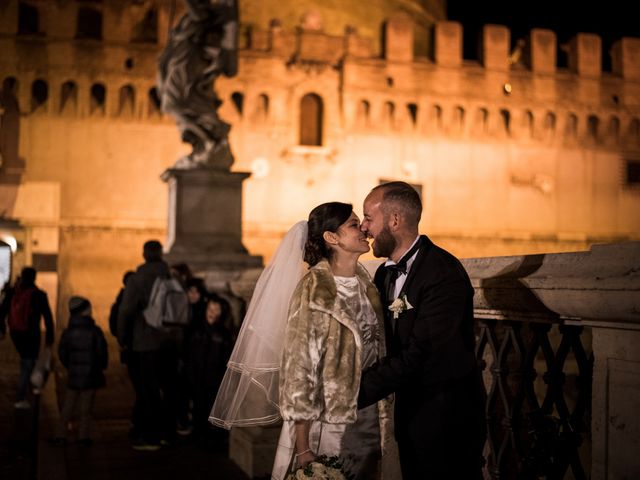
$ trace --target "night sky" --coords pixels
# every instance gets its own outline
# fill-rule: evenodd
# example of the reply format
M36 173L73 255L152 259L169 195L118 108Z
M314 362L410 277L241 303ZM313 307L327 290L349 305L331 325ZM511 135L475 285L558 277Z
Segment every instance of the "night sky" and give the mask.
M603 44L603 67L609 71L609 60L605 54L613 42L623 36L633 36L640 37L640 17L631 13L633 9L638 6L636 0L606 0L599 2L591 0L536 0L532 1L514 0L448 0L447 14L449 19L461 22L464 27L464 56L468 59L478 59L478 41L482 25L489 23L500 24L510 27L512 45L520 38L526 37L531 28L549 28L557 33L559 46L567 41L578 32L601 34ZM561 51L558 58L560 67L565 60Z

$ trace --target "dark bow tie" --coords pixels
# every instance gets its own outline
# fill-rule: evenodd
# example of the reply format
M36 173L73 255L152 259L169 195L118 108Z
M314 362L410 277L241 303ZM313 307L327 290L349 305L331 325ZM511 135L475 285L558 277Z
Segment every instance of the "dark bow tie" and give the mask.
M405 255L395 264L391 264L386 266L387 275L385 281L387 288L387 297L389 301L393 301L395 286L395 282L400 274L407 274L407 263L419 249L422 243L420 238Z

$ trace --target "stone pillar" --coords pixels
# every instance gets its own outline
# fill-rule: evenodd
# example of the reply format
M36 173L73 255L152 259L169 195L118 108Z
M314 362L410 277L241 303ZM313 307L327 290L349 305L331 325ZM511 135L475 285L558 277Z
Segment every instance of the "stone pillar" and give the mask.
M592 327L594 360L592 407L592 461L591 478L608 479L640 478L640 416L640 351L637 347L640 343L640 326L636 325L611 324L610 322L600 322Z
M283 32L282 26L280 20L276 19L271 19L269 26L269 49L271 53L278 54L284 54L286 49Z
M640 38L624 37L612 45L612 70L614 74L621 76L628 80L640 80Z
M245 473L250 478L261 478L270 477L277 447L281 426L260 427L242 427L232 428L230 433L229 450L229 458L237 464Z
M436 23L435 30L435 49L434 60L438 65L448 67L459 67L462 63L462 27L460 23L452 21L444 21Z
M551 74L555 73L557 62L557 44L556 35L553 31L545 29L532 29L530 33L530 56L531 68L534 73Z
M173 168L166 171L162 177L169 185L168 252L166 258L169 263L185 262L195 271L235 271L262 266L262 257L249 255L242 243L242 183L250 174L242 172L230 172L225 170L209 168L200 168L184 169Z
M571 39L569 54L569 68L574 72L581 76L597 78L601 76L602 50L601 37L595 34L580 33Z
M483 66L487 69L491 70L506 71L509 69L510 30L507 27L500 25L485 25L483 31L482 56Z
M385 25L385 29L384 56L386 60L394 62L413 62L413 25L409 15L402 13L398 13L390 18Z

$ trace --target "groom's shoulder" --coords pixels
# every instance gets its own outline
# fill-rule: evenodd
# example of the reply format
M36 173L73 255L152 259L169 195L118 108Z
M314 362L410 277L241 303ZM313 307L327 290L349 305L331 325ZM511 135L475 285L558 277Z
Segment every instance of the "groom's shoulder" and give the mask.
M427 249L423 258L423 265L428 267L428 270L433 271L450 270L458 271L462 266L460 260L453 254L444 248L434 243L427 237Z

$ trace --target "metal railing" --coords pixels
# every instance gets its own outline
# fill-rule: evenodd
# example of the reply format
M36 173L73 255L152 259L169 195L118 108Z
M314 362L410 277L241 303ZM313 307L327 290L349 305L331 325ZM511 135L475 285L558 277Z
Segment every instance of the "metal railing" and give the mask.
M477 341L476 356L482 371L486 392L487 440L485 446L485 479L552 479L631 478L601 473L607 471L627 474L640 470L640 461L628 461L633 455L622 455L627 464L611 465L611 453L604 452L601 447L618 442L611 440L617 433L615 429L592 427L592 404L605 405L603 397L617 391L593 380L607 377L604 373L594 377L594 359L600 359L601 369L606 367L606 358L628 355L609 340L610 350L598 352L595 348L595 336L605 333L610 338L640 334L640 243L594 246L590 252L469 259L463 261L476 290L475 307ZM600 414L606 423L608 413L604 412Z

